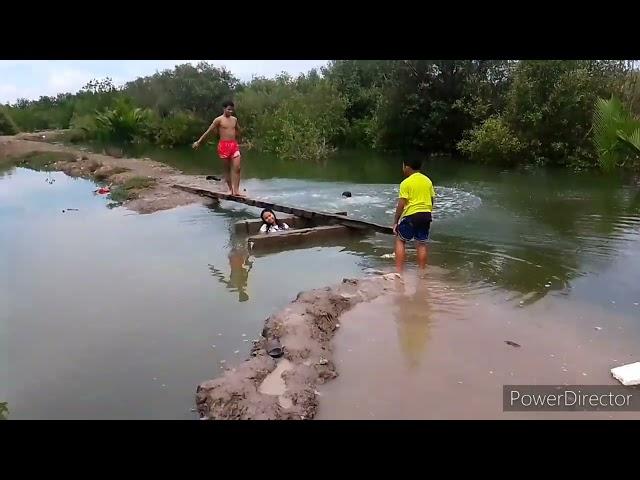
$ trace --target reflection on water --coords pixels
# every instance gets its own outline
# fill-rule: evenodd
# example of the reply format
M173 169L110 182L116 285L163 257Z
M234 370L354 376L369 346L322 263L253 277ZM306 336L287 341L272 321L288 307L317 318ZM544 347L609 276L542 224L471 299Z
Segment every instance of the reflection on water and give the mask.
M419 366L420 359L427 345L431 323L432 309L426 280L422 279L416 282L415 292L407 296L404 282L394 297L393 302L394 319L397 326L398 340L407 362L409 369L413 370Z
M249 277L249 273L253 265L250 255L246 250L240 249L234 249L228 255L230 272L227 280L223 273L212 265L209 265L209 269L212 275L216 278L231 291L238 293L238 302L244 302L250 299L246 291Z

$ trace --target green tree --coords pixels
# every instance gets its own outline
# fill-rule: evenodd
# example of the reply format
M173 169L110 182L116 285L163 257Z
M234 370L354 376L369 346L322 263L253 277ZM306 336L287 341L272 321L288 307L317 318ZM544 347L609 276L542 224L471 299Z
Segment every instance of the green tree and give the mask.
M13 120L10 115L6 108L0 107L0 135L13 135L18 133L18 128Z

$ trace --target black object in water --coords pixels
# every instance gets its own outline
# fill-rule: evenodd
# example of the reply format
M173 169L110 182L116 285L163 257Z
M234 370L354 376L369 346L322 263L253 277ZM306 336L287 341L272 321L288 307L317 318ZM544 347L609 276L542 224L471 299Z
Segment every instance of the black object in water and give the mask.
M218 177L213 175L208 175L207 177L206 175L206 180L209 180L220 181L222 180Z
M342 195L343 197L347 197L348 198L352 196L351 192L347 191L343 192Z

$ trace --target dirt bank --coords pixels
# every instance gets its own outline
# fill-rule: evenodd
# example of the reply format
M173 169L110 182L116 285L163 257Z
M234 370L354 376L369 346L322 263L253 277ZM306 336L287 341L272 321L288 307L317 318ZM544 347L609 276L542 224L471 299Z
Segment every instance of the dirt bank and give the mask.
M141 213L151 213L193 203L210 203L211 200L172 188L172 184L177 183L195 187L223 190L226 186L217 182L207 181L204 176L185 175L175 169L150 159L120 158L110 155L84 152L75 148L57 144L47 143L55 141L60 132L40 132L33 134L20 134L16 136L0 136L0 162L13 162L35 152L50 152L58 155L60 159L48 166L49 169L60 170L71 176L84 178L107 184L124 185L133 179L142 178L150 180L145 188L137 189L134 196L123 203L128 209Z
M227 370L221 378L203 382L197 387L196 399L199 415L204 419L313 419L318 407L317 386L337 376L330 343L339 325L339 316L359 303L369 301L396 288L401 279L395 274L386 274L358 280L346 279L339 285L302 293L285 309L269 317L266 321L262 336L254 345L250 358L236 368ZM267 349L277 344L284 348L284 356L276 360L267 354Z

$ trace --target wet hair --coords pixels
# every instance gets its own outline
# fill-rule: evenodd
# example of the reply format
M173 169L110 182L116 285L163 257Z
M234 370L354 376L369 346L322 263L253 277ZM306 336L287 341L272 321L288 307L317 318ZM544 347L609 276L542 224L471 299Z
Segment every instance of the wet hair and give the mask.
M410 168L415 171L419 171L421 169L423 161L421 158L415 157L411 157L404 160L404 165Z
M233 107L235 107L234 102L230 100L226 100L228 101L223 102L222 106L224 107L222 108L226 108L230 106Z
M277 217L274 211L268 208L266 208L261 212L260 216L263 225L266 225L267 231L266 229L266 233L268 233L270 228L271 228L271 225L267 223L264 219L264 214L268 212L272 214L274 218L274 224L281 228L283 227L283 223L277 219Z

